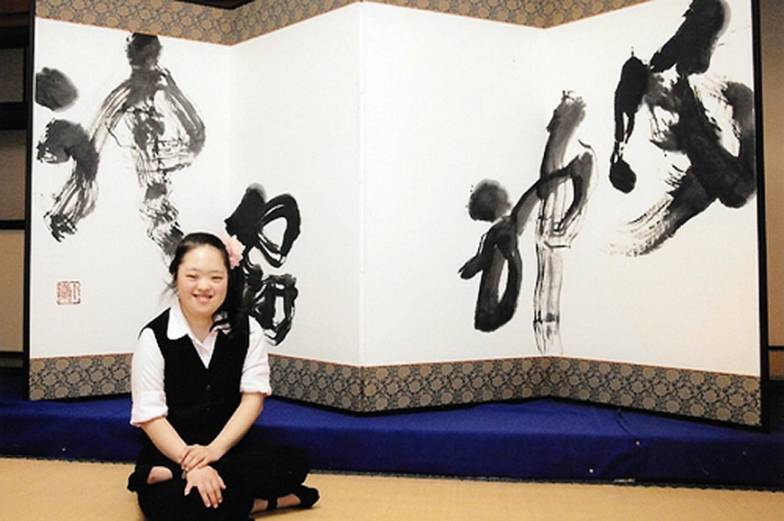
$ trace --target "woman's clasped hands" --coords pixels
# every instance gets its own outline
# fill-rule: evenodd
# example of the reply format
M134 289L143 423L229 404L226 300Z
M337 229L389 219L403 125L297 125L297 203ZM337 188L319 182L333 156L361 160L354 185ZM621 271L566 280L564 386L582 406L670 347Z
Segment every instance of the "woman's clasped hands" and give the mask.
M205 446L197 444L187 446L181 455L178 462L184 472L187 472L193 469L200 468L220 459L221 455L218 450L210 445Z
M219 460L220 456L217 450L210 446L205 446L194 444L186 447L179 460L186 482L184 493L187 497L193 488L197 488L206 508L217 508L222 501L222 491L226 489L226 485L217 471L208 464Z

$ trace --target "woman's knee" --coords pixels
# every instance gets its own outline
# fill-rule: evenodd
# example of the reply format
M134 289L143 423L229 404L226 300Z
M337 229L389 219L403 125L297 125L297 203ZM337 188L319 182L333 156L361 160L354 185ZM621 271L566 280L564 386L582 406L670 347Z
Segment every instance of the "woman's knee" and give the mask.
M281 461L286 470L286 474L290 476L291 481L297 484L303 483L310 471L310 466L306 454L300 448L288 448L282 450Z

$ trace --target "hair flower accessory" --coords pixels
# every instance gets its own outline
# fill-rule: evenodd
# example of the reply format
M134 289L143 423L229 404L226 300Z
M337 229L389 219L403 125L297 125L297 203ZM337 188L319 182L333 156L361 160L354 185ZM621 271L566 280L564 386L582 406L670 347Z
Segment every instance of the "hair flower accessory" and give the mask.
M230 268L233 269L239 266L245 248L244 244L233 235L229 236L228 235L221 237L228 255Z

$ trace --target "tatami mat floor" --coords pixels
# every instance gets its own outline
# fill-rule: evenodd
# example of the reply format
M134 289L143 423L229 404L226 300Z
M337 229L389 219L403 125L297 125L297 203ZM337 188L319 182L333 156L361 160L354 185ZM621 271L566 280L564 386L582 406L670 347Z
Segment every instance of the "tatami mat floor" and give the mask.
M754 521L780 520L784 511L784 492L687 488L502 482L356 475L343 475L316 473L309 478L308 483L321 489L322 499L314 509L306 511L281 511L256 518L313 521L404 521L549 520L669 520ZM142 521L134 496L125 490L125 480L131 469L130 464L115 464L0 458L0 521L19 521L51 519L70 521L117 520Z

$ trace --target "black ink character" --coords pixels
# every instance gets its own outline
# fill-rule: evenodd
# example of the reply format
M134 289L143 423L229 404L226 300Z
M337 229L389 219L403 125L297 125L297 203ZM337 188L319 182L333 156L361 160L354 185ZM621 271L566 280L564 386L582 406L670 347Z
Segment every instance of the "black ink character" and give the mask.
M729 6L722 0L693 0L678 31L653 56L647 66L633 55L624 65L615 94L615 143L610 168L610 180L618 190L627 193L635 188L636 174L624 157L624 149L634 130L635 115L644 102L649 110L652 126L652 145L666 153L673 152L685 155L690 166L686 169L673 167L668 182L672 187L663 198L627 226L631 244L613 247L625 255L640 255L655 250L689 220L702 212L718 199L725 206L733 208L742 207L756 191L754 100L753 90L743 84L731 81L721 81L710 93L728 107L731 113L731 128L723 129L709 115L693 84L693 76L708 71L715 48L729 18ZM723 131L732 132L738 144L737 153L731 153L722 143ZM675 81L665 79L664 72L675 68Z
M158 37L134 33L127 40L126 54L131 68L130 77L113 90L103 102L88 131L73 123L56 119L48 124L45 135L38 145L38 160L50 162L63 162L73 158L74 166L70 177L55 198L53 207L44 216L53 237L59 241L76 232L79 221L94 211L97 195L96 176L100 154L109 134L121 145L129 147L133 157L141 194L140 212L147 223L147 234L161 249L165 257L169 258L183 234L177 221L178 212L170 200L171 185L170 174L190 165L202 149L205 141L205 127L195 108L178 87L169 71L158 64L161 47ZM37 87L44 89L36 94L36 102L56 110L76 98L76 90L64 74L45 69L37 75ZM123 144L120 137L122 126L130 135L129 144Z
M250 258L254 250L258 251L270 266L277 268L283 265L293 245L300 233L301 218L296 200L289 194L278 195L266 202L264 190L260 185L255 184L248 187L235 211L225 221L226 231L242 243L243 247L242 258L240 265L246 282L244 300L250 308L250 315L261 325L271 342L276 345L283 341L291 328L295 310L295 301L298 295L295 278L289 274L265 276L264 269ZM271 223L280 219L286 222L280 245L265 234L265 228ZM282 302L282 317L278 316L277 305Z
M514 315L521 286L523 265L518 246L518 237L522 234L531 215L538 206L539 210L535 231L538 271L534 296L534 331L538 349L542 353L562 351L560 336L560 299L563 271L563 251L569 247L581 228L590 191L595 159L591 148L581 143L586 150L564 166L564 158L567 146L585 115L585 105L582 99L565 92L547 128L549 134L540 171L540 177L521 197L509 213L504 215L509 206L507 193L497 182L483 181L474 189L469 202L469 214L472 219L495 222L489 231L482 237L477 254L463 265L459 271L461 278L469 279L482 272L475 312L475 329L488 332L494 331L508 322ZM508 272L504 292L500 299L498 295L501 275L505 264Z
M36 74L35 93L35 102L54 111L60 111L69 108L75 101L78 97L78 91L69 78L61 71L44 67L41 72Z

